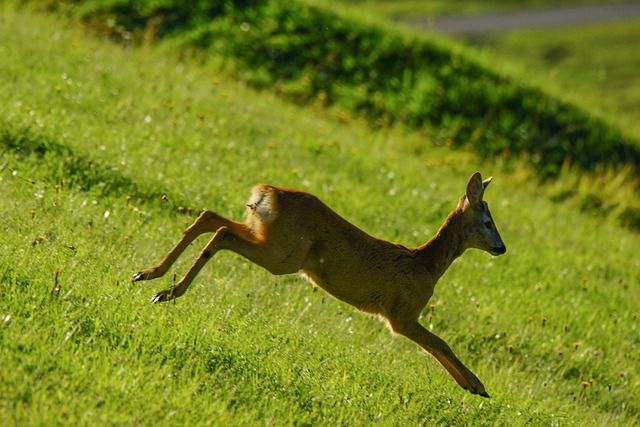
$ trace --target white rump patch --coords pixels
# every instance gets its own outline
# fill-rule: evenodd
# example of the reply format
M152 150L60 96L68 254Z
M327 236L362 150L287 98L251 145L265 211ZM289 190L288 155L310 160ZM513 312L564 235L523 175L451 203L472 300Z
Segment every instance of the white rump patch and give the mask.
M261 222L266 223L272 222L277 216L277 210L273 192L267 187L257 187L253 189L250 199L247 204L249 215L253 214L258 216Z

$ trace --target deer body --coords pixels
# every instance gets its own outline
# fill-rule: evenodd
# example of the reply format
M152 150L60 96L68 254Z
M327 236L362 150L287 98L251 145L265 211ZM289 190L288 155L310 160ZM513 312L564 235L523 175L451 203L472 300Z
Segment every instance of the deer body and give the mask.
M132 277L132 281L147 280L162 276L187 246L198 236L207 232L215 233L192 267L174 288L160 292L151 301L155 303L173 299L182 295L205 263L219 250L232 250L276 275L300 272L312 282L336 298L346 302L365 312L378 315L385 319L393 331L410 339L436 357L462 387L473 393L488 397L483 385L473 373L460 362L445 342L419 324L418 318L432 295L436 283L452 262L468 248L475 247L497 255L506 251L482 196L491 178L482 181L479 172L471 177L465 194L434 237L422 246L412 249L370 236L338 215L314 196L308 193L262 185L254 187L247 205L247 215L244 223L234 222L209 211L203 212L191 227L186 229L181 240L157 266L143 270Z

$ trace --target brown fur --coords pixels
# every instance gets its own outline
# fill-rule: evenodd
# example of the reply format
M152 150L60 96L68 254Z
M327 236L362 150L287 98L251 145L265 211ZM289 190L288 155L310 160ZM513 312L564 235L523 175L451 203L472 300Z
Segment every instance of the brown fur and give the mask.
M363 311L384 317L394 332L409 338L435 357L462 387L473 393L488 397L484 386L474 374L460 362L445 342L417 322L421 312L433 294L435 284L454 260L468 248L478 248L497 255L507 251L494 225L486 203L482 201L483 193L491 178L483 182L479 173L475 173L469 181L466 192L434 237L420 247L412 249L372 237L338 215L312 194L262 184L254 187L247 205L247 214L244 223L234 222L209 211L203 212L192 226L186 229L181 240L156 267L145 269L133 276L132 281L153 279L164 275L181 253L197 236L208 232L215 233L190 270L174 288L160 292L152 299L154 303L175 299L183 294L205 263L220 250L231 250L277 275L300 272L312 282L336 298L346 302Z

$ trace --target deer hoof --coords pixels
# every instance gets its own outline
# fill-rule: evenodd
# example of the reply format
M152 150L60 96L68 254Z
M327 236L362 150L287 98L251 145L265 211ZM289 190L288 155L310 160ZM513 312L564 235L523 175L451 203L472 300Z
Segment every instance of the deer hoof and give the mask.
M175 299L175 297L173 294L172 290L165 290L160 292L153 297L150 302L152 304L169 301L170 300Z
M142 272L138 272L131 277L131 282L135 282L143 280L145 280L145 274Z
M146 269L134 274L131 278L131 282L135 282L139 281L148 280L152 278L151 276L155 271L155 269Z

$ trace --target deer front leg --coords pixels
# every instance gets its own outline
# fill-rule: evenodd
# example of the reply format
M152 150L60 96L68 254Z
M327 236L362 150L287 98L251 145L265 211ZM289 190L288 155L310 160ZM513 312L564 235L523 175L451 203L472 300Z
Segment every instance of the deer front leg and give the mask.
M484 386L481 382L455 355L446 342L426 329L416 321L405 325L395 325L391 323L393 331L415 342L437 359L452 376L459 385L473 394L478 394L483 397L489 397Z
M195 262L178 284L171 288L160 292L152 298L151 303L156 303L168 301L179 297L184 294L197 274L212 256L221 249L220 242L225 239L228 233L233 233L226 227L221 227L201 252Z
M185 249L199 236L205 233L214 232L223 226L238 227L242 227L242 225L229 220L210 211L204 211L199 216L194 223L183 232L183 236L157 266L144 269L132 276L131 281L133 282L145 280L151 280L163 276L169 269Z
M195 277L208 261L219 251L224 249L231 250L268 269L273 258L273 254L277 253L270 249L262 242L255 241L250 234L243 229L233 229L226 226L221 226L216 232L212 238L201 252L195 262L178 284L172 288L159 292L151 301L151 303L165 302L179 297L184 294ZM291 271L297 271L297 267Z
M201 252L193 265L177 285L170 289L160 292L152 299L152 303L168 301L183 295L195 277L205 264L220 250L230 250L236 253L275 274L288 274L296 272L301 268L302 260L306 257L306 242L301 241L286 250L277 244L269 243L263 240L256 240L252 234L244 228L222 226L216 232L213 237Z

